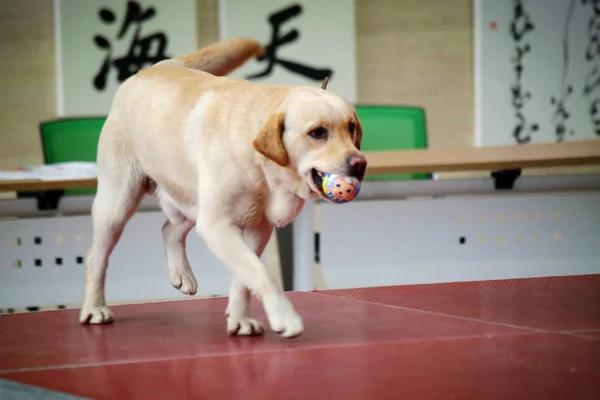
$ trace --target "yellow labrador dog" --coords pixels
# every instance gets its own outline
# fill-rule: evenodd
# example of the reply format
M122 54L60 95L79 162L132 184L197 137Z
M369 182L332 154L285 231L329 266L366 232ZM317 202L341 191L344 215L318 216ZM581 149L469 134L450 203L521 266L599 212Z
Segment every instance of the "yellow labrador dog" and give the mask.
M163 61L139 72L123 83L117 92L100 137L97 161L98 173L98 190L92 207L93 237L87 260L85 293L80 316L80 323L104 324L114 320L105 300L105 279L109 258L127 222L146 193L155 194L167 218L162 230L171 283L184 294L194 295L198 288L185 252L186 235L194 228L209 248L232 272L233 276L226 313L227 331L232 335L254 335L263 333L262 325L248 314L251 291L261 300L271 328L285 337L295 337L304 330L301 318L259 258L275 228L291 223L308 199L328 199L321 189L322 174L328 172L364 179L366 160L359 150L363 132L354 107L340 97L321 88L261 85L222 76L264 51L258 42L243 37L220 42L185 56Z

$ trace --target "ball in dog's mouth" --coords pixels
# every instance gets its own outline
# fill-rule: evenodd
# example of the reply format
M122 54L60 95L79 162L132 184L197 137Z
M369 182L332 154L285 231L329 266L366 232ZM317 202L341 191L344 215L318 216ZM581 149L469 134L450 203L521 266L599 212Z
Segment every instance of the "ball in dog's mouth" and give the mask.
M323 195L333 202L339 204L351 201L357 196L360 190L361 184L359 179L355 177L339 175L331 173L327 173L312 169L311 175L313 182Z

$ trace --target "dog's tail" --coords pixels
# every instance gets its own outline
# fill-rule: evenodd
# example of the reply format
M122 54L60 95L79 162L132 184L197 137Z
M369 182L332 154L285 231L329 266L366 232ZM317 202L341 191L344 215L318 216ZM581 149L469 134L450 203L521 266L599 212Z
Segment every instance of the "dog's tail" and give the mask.
M249 59L255 56L264 54L264 49L261 44L255 40L247 38L234 38L221 41L203 48L195 52L174 58L161 61L154 66L172 66L183 67L201 70L217 76L224 76L236 69Z

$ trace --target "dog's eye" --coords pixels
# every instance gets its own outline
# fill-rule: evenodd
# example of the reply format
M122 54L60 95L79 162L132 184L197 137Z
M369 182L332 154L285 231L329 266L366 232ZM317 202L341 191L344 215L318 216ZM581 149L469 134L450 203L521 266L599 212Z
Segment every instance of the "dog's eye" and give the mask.
M350 122L349 125L349 130L350 134L354 134L356 129L356 124L352 122Z
M319 127L308 132L308 135L314 139L319 139L317 140L324 139L327 137L327 132L325 128L321 127Z

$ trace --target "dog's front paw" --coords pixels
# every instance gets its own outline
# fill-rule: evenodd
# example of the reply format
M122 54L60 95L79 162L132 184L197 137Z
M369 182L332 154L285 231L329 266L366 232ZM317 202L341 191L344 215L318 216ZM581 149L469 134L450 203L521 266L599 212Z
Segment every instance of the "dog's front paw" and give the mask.
M198 287L196 279L192 270L188 267L181 266L181 267L170 268L170 278L172 285L176 288L182 293L188 295L195 295Z
M81 310L79 318L79 322L83 324L106 324L114 322L114 317L112 313L109 308L105 306L89 307L84 306Z
M304 328L302 319L294 309L292 304L285 295L281 294L265 296L262 299L263 305L269 321L271 329L284 337L290 338L298 336L303 332Z
M245 316L235 315L232 314L227 316L227 331L229 335L234 336L252 336L261 335L264 333L264 329L262 325L259 321L249 317Z

